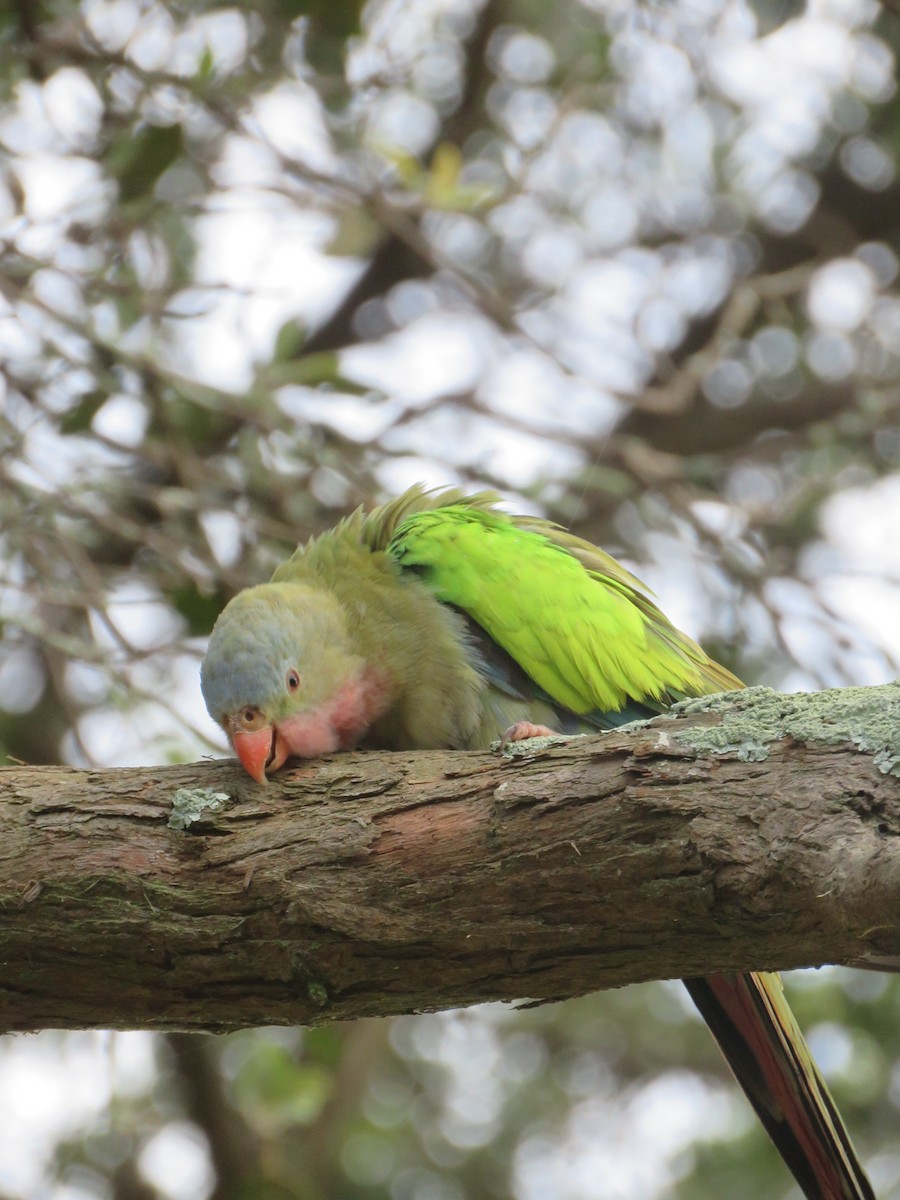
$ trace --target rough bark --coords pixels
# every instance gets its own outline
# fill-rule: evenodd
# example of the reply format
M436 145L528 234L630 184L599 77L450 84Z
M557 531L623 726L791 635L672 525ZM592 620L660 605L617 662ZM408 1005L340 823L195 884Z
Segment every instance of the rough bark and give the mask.
M594 738L526 744L514 757L462 752L349 754L295 766L261 789L229 762L96 771L40 767L0 770L0 1030L105 1026L219 1031L263 1023L310 1023L519 997L560 998L631 982L734 969L780 968L900 957L900 684L793 697L758 689L690 702L673 715Z

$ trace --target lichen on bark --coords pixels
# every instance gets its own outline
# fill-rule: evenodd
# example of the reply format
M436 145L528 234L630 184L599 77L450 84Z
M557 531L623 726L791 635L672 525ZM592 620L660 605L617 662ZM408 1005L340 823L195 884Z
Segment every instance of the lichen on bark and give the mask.
M872 756L876 767L884 774L900 775L900 680L878 687L851 687L811 693L783 694L766 687L754 687L740 691L686 700L673 707L671 715L719 714L719 722L681 728L675 736L677 742L697 753L727 754L743 761L765 761L774 743L787 737L798 744L828 746L853 745L861 752Z

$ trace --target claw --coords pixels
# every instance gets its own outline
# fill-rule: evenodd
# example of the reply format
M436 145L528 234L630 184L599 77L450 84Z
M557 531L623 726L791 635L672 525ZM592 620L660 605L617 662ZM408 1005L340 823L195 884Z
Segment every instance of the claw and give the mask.
M558 735L558 731L552 729L545 725L536 724L526 721L518 721L506 729L500 741L500 753L512 742L520 741L533 738Z

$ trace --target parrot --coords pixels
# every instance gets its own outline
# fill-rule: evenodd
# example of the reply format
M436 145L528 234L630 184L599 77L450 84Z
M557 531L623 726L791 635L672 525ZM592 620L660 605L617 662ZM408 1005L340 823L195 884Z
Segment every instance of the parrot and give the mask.
M597 732L659 714L680 699L742 688L742 682L666 618L642 583L606 552L546 519L508 514L498 494L416 486L368 513L362 508L304 544L265 583L242 590L224 607L213 628L201 670L201 689L210 716L222 727L246 772L260 785L291 758L311 758L351 749L487 749L500 735L506 743L544 734ZM683 981L742 1088L807 1200L876 1200L846 1128L784 996L779 975L769 973L726 973Z

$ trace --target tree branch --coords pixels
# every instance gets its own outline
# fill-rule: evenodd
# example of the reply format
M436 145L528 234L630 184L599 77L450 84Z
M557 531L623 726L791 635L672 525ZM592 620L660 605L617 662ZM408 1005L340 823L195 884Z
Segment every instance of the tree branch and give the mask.
M759 688L686 703L674 714L594 738L528 743L514 757L460 752L348 754L296 766L261 789L230 763L93 771L37 767L0 770L0 945L4 964L0 1008L2 1030L99 1026L220 1031L264 1023L312 1023L518 997L559 998L636 981L716 972L883 960L900 957L900 685L789 696Z

